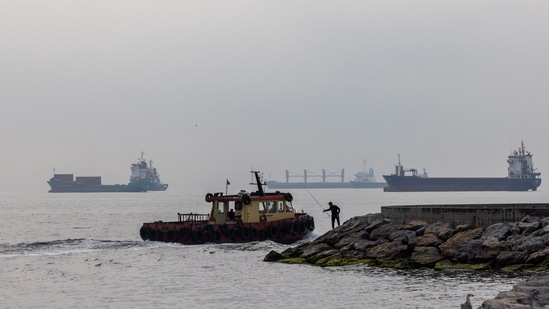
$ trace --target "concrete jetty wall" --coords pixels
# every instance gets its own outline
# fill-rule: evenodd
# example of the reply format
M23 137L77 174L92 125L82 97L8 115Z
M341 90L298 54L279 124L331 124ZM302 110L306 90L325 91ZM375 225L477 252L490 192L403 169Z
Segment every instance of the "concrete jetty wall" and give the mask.
M526 216L549 217L549 204L545 203L537 203L535 204L474 204L418 205L386 206L381 206L381 213L386 217L398 223L405 223L411 220L423 220L432 223L440 221L458 225L463 224L469 224L478 227L486 227L495 223L508 222L518 222Z

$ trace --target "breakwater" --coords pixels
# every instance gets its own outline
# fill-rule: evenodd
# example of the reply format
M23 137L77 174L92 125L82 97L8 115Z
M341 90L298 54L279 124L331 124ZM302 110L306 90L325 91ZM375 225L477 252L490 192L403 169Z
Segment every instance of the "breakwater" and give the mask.
M386 218L398 223L405 223L412 220L422 220L428 222L443 222L455 225L470 225L476 227L486 227L498 223L505 223L518 222L527 216L540 217L549 217L549 204L545 203L511 203L507 204L466 204L444 205L417 205L385 206L381 207L381 212Z
M458 224L440 221L434 222L410 218L404 222L392 219L378 213L351 218L338 227L328 232L311 242L301 244L280 253L272 251L265 257L265 261L277 261L289 263L302 263L323 266L335 266L353 264L363 264L404 269L425 267L439 269L455 268L484 270L491 269L520 270L534 270L545 271L549 270L549 217L541 217L527 216L516 222L499 222L483 228L469 224Z
M264 259L266 261L308 264L320 266L337 266L357 264L404 269L417 268L491 270L526 270L546 274L549 270L549 204L538 203L534 204L483 204L390 206L382 207L382 213L354 217L314 240L280 252L271 251ZM502 292L495 298L484 301L480 308L487 309L512 308L544 308L549 307L547 284L549 276L543 276L517 284L511 291Z

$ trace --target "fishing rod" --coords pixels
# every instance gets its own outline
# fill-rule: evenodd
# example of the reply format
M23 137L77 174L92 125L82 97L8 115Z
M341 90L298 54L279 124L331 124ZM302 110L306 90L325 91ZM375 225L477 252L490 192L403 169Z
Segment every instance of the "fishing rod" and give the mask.
M325 210L320 203L304 185L302 185L303 189L305 189L309 195L313 198L318 205L323 211L324 214L325 212ZM326 214L328 215L329 218L330 216L330 214Z

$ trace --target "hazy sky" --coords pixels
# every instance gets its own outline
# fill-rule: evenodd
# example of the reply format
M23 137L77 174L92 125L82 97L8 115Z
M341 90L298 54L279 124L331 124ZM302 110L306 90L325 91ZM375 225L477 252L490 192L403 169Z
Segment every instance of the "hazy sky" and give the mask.
M284 171L346 171L348 181L363 167L363 158L379 178L393 171L399 153L405 167L427 168L431 176L507 176L506 156L523 140L534 155L534 164L549 183L549 2L545 1L220 1L42 1L0 0L0 116L1 166L0 191L19 190L46 191L53 172L103 177L103 184L127 183L131 165L143 150L173 191L189 187L223 191L226 177L238 188L247 188L252 167L265 173L267 179L284 180Z

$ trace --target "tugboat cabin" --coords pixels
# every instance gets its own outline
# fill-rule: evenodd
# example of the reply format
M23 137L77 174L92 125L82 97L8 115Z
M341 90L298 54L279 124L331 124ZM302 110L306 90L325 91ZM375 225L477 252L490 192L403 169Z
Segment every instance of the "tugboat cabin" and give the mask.
M212 203L211 212L209 218L209 224L225 224L270 222L294 218L296 215L292 203L293 198L291 194L278 192L272 193L265 193L261 196L257 196L255 192L250 194L242 190L239 194L223 196L223 193L207 194L206 201Z

